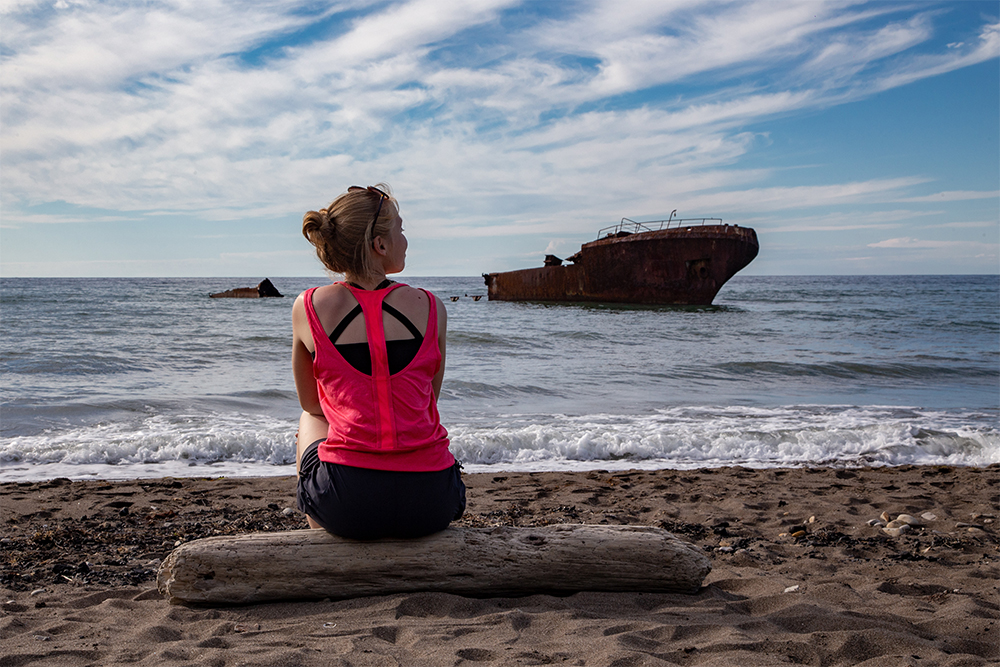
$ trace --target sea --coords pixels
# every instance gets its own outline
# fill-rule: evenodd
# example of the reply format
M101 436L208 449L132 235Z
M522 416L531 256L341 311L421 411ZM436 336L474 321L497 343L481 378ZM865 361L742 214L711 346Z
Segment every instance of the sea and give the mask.
M438 406L455 455L469 472L825 466L842 467L907 465L984 466L1000 462L1000 276L737 276L724 286L711 307L690 307L489 302L480 277L410 277L401 279L438 294L448 309L446 376ZM299 292L324 282L323 278L271 278L285 298L211 299L209 293L257 284L261 278L0 278L0 481L293 475L298 406L290 369L292 301Z

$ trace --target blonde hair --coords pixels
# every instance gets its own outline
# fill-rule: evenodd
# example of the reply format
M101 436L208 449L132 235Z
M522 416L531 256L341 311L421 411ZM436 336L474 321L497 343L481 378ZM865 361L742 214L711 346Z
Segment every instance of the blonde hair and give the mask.
M380 183L375 187L387 194L388 206L386 201L381 201L381 210L379 210L381 195L371 189L360 189L350 190L336 198L329 206L319 211L308 211L303 218L302 234L316 249L317 256L327 269L334 273L365 277L376 273L371 250L375 236L387 237L391 228L392 213L398 210L398 204L387 184ZM373 221L378 210L378 220Z

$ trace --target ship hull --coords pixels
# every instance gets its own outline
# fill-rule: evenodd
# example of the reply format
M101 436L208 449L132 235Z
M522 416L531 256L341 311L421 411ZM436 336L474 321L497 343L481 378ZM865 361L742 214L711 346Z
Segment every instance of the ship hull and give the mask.
M556 301L626 303L661 305L710 305L723 285L757 256L759 246L754 229L728 225L706 225L644 232L603 238L583 245L573 264L498 273L484 274L490 300L515 301Z

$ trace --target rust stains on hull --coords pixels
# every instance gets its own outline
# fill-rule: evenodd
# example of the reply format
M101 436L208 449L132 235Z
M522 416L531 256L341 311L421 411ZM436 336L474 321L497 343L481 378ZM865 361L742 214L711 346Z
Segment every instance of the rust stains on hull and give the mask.
M757 256L759 245L754 229L730 225L705 225L612 235L583 245L573 264L497 273L484 274L490 300L603 302L666 305L710 305L723 285Z

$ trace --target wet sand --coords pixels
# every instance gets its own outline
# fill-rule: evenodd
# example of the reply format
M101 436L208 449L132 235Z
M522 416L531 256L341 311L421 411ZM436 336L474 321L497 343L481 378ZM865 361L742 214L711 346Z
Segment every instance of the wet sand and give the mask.
M651 665L990 665L1000 660L1000 468L905 467L865 469L722 469L570 473L505 473L465 475L470 505L460 524L475 526L581 523L660 526L704 549L714 567L699 594L675 595L628 592L481 599L434 593L212 608L168 605L154 588L157 566L176 544L203 536L303 528L305 518L294 509L293 478L243 478L21 483L0 484L0 638L0 665L573 665L628 666ZM883 514L916 516L923 523L896 537L868 524Z

